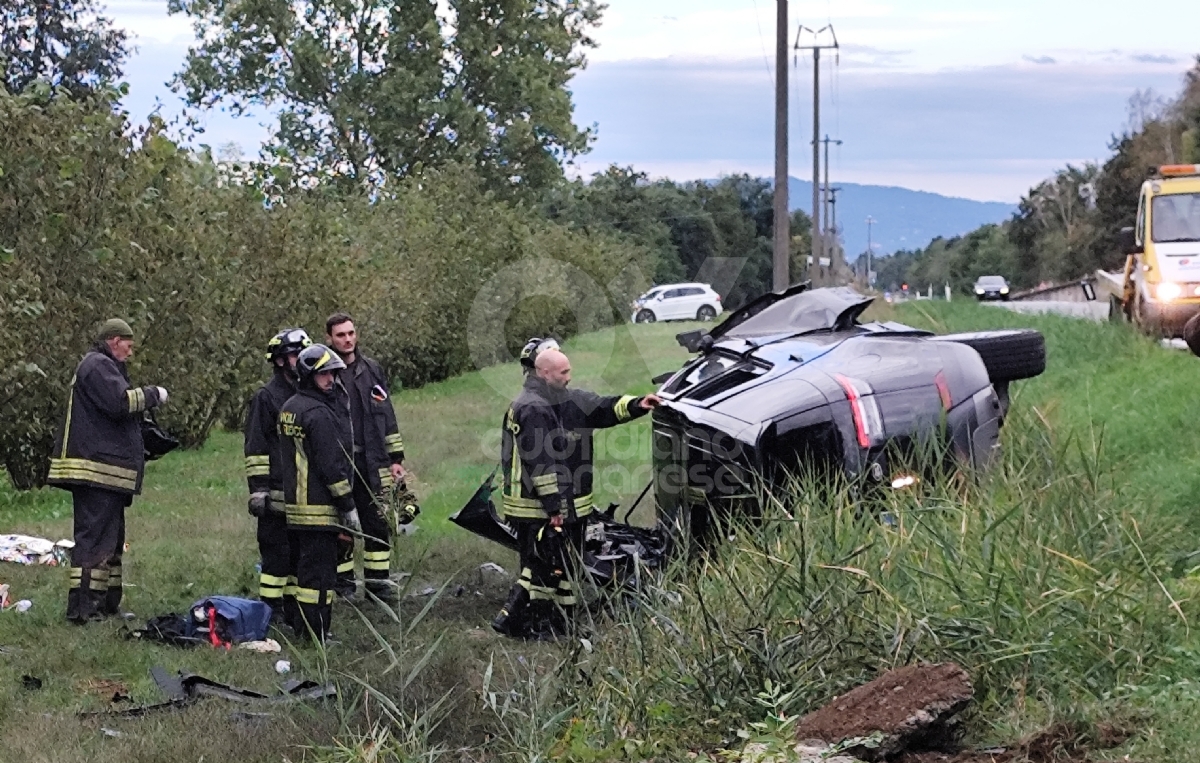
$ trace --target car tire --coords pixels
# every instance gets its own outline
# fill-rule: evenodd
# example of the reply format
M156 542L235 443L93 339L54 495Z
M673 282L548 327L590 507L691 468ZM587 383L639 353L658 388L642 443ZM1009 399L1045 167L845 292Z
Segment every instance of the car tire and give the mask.
M703 305L698 309L696 317L698 321L705 321L705 322L713 320L717 314L714 308L708 305Z
M652 323L656 322L656 316L652 311L645 309L638 311L635 317L635 323Z
M954 342L972 347L980 355L992 383L1008 382L1035 377L1044 372L1046 365L1045 337L1036 330L1016 329L955 334L933 337L938 340Z

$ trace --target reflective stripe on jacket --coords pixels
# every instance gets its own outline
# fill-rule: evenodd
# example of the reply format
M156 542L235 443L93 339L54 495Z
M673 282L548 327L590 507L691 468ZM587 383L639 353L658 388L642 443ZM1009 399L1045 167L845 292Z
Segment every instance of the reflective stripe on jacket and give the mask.
M504 487L501 502L503 515L516 519L544 519L560 513L568 520L586 516L593 511L593 430L617 425L637 418L646 413L640 406L640 398L632 396L601 396L585 390L552 390L537 376L528 376L521 393L506 412L503 424L501 454Z
M286 372L277 367L271 380L256 391L248 407L244 436L245 468L249 493L266 492L271 496L271 508L282 512L284 504L282 454L281 456L278 420L281 407L295 392L295 387Z
M353 474L351 433L348 412L334 394L303 387L283 405L279 417L280 448L284 496L288 526L294 529L334 529L341 524L340 515L353 510L352 487Z
M348 394L356 397L358 405L350 408L362 411L362 421L353 421L354 433L361 436L367 469L365 474L355 476L364 480L371 492L376 494L393 486L390 468L392 464L401 464L404 459L404 448L390 394L387 376L378 362L357 351L355 362L340 374L340 379Z
M157 387L132 387L125 365L115 360L106 344L97 344L83 357L74 375L63 425L58 432L48 475L48 484L66 488L77 485L101 488L132 495L140 493L144 471L144 449L140 425L144 412L159 405Z

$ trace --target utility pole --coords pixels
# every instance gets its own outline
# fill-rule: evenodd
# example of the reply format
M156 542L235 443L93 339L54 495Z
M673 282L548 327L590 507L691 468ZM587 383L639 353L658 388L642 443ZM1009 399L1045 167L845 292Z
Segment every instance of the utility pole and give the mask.
M831 215L831 225L830 229L836 240L839 230L837 220L836 210L837 194L843 189L839 187L831 187L828 189L830 196L829 200Z
M839 47L832 24L815 31L800 25L794 50L812 50L814 66L813 111L813 137L812 141L813 153L812 219L813 233L812 237L814 263L819 269L821 259L824 255L824 233L822 229L820 213L820 147L819 143L820 127L819 99L820 51L824 49L832 49L837 50ZM806 30L814 36L812 45L800 45L800 36ZM832 43L821 44L816 38L828 30ZM819 270L823 277L825 271Z
M821 142L824 143L824 180L822 192L823 200L823 218L822 229L824 233L824 248L828 253L830 260L830 273L835 277L839 270L838 256L838 248L836 238L836 230L832 227L831 212L831 202L829 172L829 144L843 145L841 140L831 140L827 134Z
M867 263L866 284L869 289L871 287L872 259L873 250L872 239L872 226L876 221L871 215L866 220L868 231Z
M787 56L788 22L788 0L777 0L775 103L775 163L773 249L773 289L780 292L790 285L789 261L790 257L790 218L788 206L788 81Z

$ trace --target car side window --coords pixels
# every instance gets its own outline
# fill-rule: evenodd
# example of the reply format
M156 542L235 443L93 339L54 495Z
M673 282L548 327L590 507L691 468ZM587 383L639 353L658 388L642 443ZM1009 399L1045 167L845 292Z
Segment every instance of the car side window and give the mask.
M703 294L703 290L699 288L692 287L681 290L684 296L697 296Z
M670 299L680 297L683 290L679 289L672 289L666 291L663 295L663 299Z

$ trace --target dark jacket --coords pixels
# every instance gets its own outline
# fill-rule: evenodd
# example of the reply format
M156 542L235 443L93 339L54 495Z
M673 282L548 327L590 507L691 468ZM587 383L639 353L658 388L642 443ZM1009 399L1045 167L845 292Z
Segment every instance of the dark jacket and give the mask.
M295 392L296 388L289 373L281 368L276 368L272 379L256 391L250 403L247 415L244 436L245 469L250 494L264 492L270 494L270 508L280 512L284 511L283 476L282 457L279 448L279 414L284 404Z
M286 516L291 529L331 529L341 524L339 515L353 510L352 485L353 466L351 458L352 444L348 411L335 394L303 387L285 402L279 416L280 448Z
M379 363L357 351L355 362L338 376L350 397L350 410L358 415L353 416L354 438L363 448L362 455L366 462L366 473L358 477L364 481L373 494L392 487L391 465L403 463L404 449L389 391L387 377Z
M99 343L85 355L75 371L65 420L57 435L47 483L61 487L82 486L101 488L131 495L140 494L144 473L144 452L141 427L144 412L160 404L157 387L132 387L124 362L118 362L105 344Z
M593 430L609 427L635 419L648 412L640 407L641 398L632 396L600 396L583 389L553 390L539 377L528 376L520 395L514 400L504 418L502 437L502 469L504 473L503 512L508 519L543 519L562 513L568 521L588 515L593 511Z

